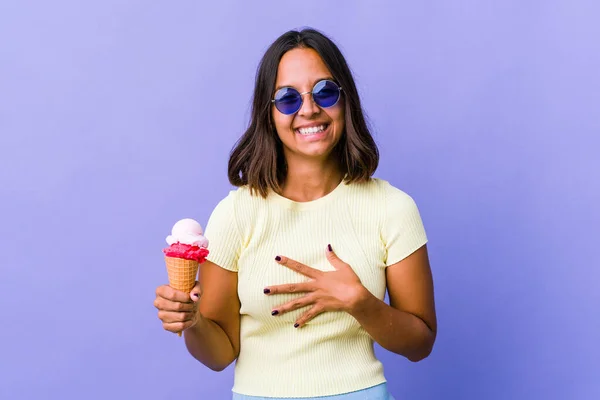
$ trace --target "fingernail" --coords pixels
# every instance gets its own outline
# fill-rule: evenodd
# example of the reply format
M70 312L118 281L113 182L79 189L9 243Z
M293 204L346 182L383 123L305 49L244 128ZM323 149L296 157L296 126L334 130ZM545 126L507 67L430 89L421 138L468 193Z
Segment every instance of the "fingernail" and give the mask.
M280 256L276 256L275 259L277 261L281 261L281 257Z
M266 294L269 294L270 293L270 289L266 288L262 291Z
M194 298L195 297L199 297L199 294L197 293L193 293Z
M331 253L332 251L332 247L329 243L328 245L328 249Z
M271 316L272 314L273 316L278 314L279 313L278 310L275 310L271 312Z
M298 322L297 324L296 322L294 325L294 328L298 328L299 326Z

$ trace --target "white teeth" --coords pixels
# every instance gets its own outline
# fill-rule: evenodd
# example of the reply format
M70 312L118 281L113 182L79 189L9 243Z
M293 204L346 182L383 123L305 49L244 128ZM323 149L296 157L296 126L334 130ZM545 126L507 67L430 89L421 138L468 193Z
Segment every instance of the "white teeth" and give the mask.
M321 132L325 130L325 125L321 125L321 126L306 128L302 128L298 129L299 133L303 135L308 135L315 134Z

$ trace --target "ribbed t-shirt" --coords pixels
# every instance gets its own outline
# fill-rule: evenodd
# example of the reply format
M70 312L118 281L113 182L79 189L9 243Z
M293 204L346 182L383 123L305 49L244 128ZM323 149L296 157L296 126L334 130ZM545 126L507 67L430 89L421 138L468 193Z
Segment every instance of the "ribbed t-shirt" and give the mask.
M238 294L241 304L240 352L235 365L233 391L240 394L270 397L313 397L339 394L359 390L385 382L383 366L374 353L373 340L352 315L339 311L322 313L300 328L293 328L296 319L306 311L307 307L277 316L271 316L272 309L304 294L265 295L262 290L269 285L304 282L311 279L275 262L275 256L282 255L323 271L335 270L326 258L327 244L331 245L338 257L351 266L367 289L383 301L386 289L385 268L404 259L428 241L418 208L411 196L384 180L373 178L369 182L347 184L342 181L332 192L314 201L296 202L272 192L265 199L243 187L231 191L214 209L207 224L205 234L209 242L209 261L238 274Z

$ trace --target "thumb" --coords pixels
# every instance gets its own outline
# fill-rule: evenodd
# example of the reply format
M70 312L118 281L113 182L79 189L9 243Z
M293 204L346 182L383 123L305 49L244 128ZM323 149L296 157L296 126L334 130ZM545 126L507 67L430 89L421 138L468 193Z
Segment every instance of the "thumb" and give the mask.
M331 265L337 270L344 268L346 265L335 253L332 248L330 244L328 244L327 249L327 258Z
M195 285L190 292L190 297L193 302L197 302L200 298L202 294L202 290L201 289L200 284L197 280L195 284Z

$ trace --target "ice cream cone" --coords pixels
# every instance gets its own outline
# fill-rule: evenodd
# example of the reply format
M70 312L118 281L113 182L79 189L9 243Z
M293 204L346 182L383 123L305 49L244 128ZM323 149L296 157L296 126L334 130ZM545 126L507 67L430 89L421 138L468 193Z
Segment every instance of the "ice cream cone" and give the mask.
M168 274L169 284L172 288L186 293L190 293L195 284L199 265L198 261L194 260L189 260L181 258L171 257L165 256L165 260ZM177 332L178 336L181 336L181 332Z

